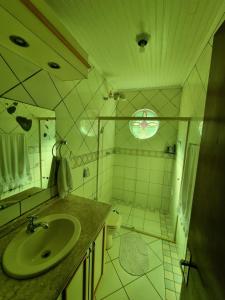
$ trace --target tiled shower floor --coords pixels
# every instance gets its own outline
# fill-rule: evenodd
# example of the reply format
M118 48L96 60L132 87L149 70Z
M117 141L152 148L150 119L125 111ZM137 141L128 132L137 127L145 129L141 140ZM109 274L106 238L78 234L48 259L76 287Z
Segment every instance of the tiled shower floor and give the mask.
M121 227L120 233L115 236L113 240L113 247L106 252L105 263L105 269L103 277L97 291L96 300L161 300L159 299L168 300L178 300L180 296L180 292L182 279L175 244L159 239L141 234L140 235L146 242L148 244L149 252L150 271L142 276L134 276L127 273L120 265L119 259L120 243L120 239L122 235L126 234L130 231Z
M115 209L121 214L122 218L122 224L125 226L134 228L137 230L142 231L146 233L151 234L160 238L173 241L174 237L174 233L172 228L169 215L156 210L152 211L141 208L133 208L129 206L119 203L115 201L112 201L112 205L114 209Z

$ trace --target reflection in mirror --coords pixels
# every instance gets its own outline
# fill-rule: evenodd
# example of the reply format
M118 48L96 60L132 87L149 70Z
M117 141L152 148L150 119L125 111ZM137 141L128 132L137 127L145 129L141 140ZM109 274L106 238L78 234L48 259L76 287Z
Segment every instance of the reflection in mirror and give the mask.
M9 205L22 200L50 186L50 181L49 177L52 159L52 154L51 150L56 140L55 133L55 113L49 110L3 98L0 98L0 201L0 209L7 207Z

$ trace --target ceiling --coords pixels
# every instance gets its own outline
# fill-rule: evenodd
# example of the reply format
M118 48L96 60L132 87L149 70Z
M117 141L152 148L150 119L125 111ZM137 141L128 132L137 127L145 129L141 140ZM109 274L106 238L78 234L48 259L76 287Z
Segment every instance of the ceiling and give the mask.
M182 85L205 44L209 39L224 12L225 0L81 0L46 0L81 45L88 53L92 61L116 89L126 89ZM150 40L143 53L140 52L136 42L136 35L141 32L146 32L150 34Z

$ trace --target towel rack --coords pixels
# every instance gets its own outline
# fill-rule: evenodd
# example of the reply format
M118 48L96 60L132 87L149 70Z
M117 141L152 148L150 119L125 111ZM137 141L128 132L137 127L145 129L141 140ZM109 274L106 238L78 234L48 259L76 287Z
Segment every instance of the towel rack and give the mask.
M60 140L62 141L58 141L53 145L52 150L52 156L54 156L54 149L56 146L56 152L58 148L59 150L59 154L61 159L62 157L61 150L62 146L67 144L67 141L65 140Z

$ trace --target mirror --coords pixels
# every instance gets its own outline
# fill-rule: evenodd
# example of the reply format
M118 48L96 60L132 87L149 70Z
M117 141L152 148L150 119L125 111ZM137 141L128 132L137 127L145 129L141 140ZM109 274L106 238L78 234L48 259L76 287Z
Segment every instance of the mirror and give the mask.
M52 161L52 148L56 141L55 118L55 112L50 110L34 106L13 100L0 98L0 210L43 190L55 184L55 181L50 178L51 165Z

